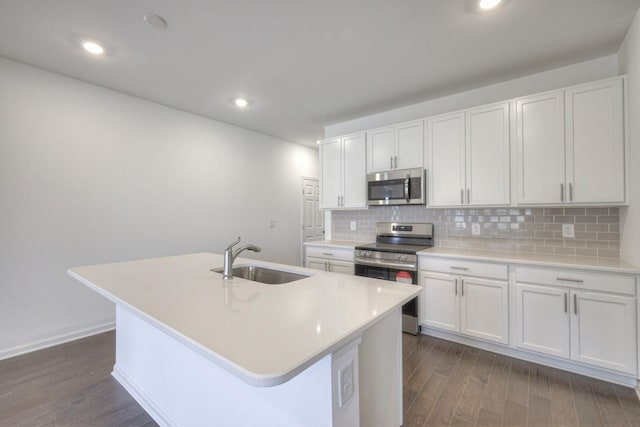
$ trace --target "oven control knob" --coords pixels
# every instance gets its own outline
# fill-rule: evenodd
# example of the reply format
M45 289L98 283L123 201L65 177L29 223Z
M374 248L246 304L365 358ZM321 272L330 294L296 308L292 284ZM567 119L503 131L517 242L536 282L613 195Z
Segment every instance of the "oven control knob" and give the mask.
M365 257L371 257L372 253L371 255L371 251L366 251Z

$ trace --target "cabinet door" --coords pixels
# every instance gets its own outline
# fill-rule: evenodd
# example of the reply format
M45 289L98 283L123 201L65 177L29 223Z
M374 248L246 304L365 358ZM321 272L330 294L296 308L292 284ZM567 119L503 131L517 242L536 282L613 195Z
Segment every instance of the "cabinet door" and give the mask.
M395 139L394 126L390 127L372 130L367 132L367 172L387 171L395 167Z
M566 134L568 159L567 168L567 184L569 188L568 201L578 203L611 202L624 202L625 198L624 178L625 174L624 161L623 100L623 82L620 78L569 89L565 92L566 96L566 115L567 123Z
M460 277L460 292L461 332L481 339L508 344L508 285L506 281L501 281L462 277Z
M319 149L320 163L320 186L321 190L320 207L326 209L337 208L340 204L340 196L342 196L342 143L340 138L327 140L322 142Z
M420 323L429 326L456 332L460 331L459 301L457 289L457 278L450 275L434 273L422 273L420 277L423 288L420 307Z
M341 261L330 260L328 264L328 271L352 275L354 275L354 264L352 263Z
M327 269L328 264L327 260L319 258L307 257L305 267L308 268L324 271L328 270Z
M516 152L516 196L518 204L533 204L560 203L565 200L565 156L564 97L563 90L550 93L518 99L516 103L516 131L517 135Z
M366 181L366 146L365 133L343 137L343 183L344 187L343 194L344 198L342 208L367 208Z
M424 137L423 120L399 124L395 127L397 163L395 166L399 169L414 168L419 168L423 167L424 155L423 151L424 143Z
M458 206L463 204L465 182L464 175L465 144L464 113L450 115L429 119L427 123L428 130L427 134L429 190L427 203L430 207L445 206Z
M571 356L574 360L630 374L636 374L636 349L635 298L581 291L572 291L571 312Z
M471 110L466 113L466 173L465 200L468 205L510 205L510 164L509 103L500 103Z
M516 342L517 346L526 349L559 357L570 358L570 329L568 308L569 302L569 291L552 287L529 285L517 283L516 288Z

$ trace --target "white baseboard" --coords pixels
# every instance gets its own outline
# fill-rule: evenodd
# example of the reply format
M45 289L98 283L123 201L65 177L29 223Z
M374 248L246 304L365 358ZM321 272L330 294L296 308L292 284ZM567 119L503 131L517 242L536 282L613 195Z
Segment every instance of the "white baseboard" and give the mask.
M115 320L109 320L109 321L96 325L73 331L60 334L18 346L6 349L0 349L0 360L2 360L61 344L69 342L115 329Z
M175 426L163 412L155 405L152 402L145 393L141 392L137 386L130 379L123 370L119 368L117 364L113 367L112 375L126 390L147 413L162 427L173 427Z

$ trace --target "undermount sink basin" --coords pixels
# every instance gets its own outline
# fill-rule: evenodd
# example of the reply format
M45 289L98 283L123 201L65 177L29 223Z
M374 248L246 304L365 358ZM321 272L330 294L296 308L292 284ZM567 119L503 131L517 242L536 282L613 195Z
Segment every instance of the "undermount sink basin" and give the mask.
M310 277L308 275L273 269L262 266L252 265L242 265L233 267L232 274L235 277L267 284L282 284ZM212 269L211 271L222 274L224 268L218 268L216 269Z

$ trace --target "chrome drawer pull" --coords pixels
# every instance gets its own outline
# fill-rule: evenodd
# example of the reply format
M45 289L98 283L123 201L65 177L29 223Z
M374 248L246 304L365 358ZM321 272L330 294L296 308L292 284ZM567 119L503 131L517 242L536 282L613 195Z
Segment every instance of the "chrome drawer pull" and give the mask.
M582 283L585 281L580 279L576 279L568 278L558 277L557 280L560 281L566 281L578 283Z
M453 269L466 271L469 269L464 267L450 266L450 269Z
M322 255L327 256L335 256L331 253L323 252Z
M564 293L564 312L567 313L568 311L568 294L566 293Z
M577 294L574 293L574 314L576 315L578 314L577 299Z
M458 293L458 280L456 277L455 282L455 294L457 297Z

